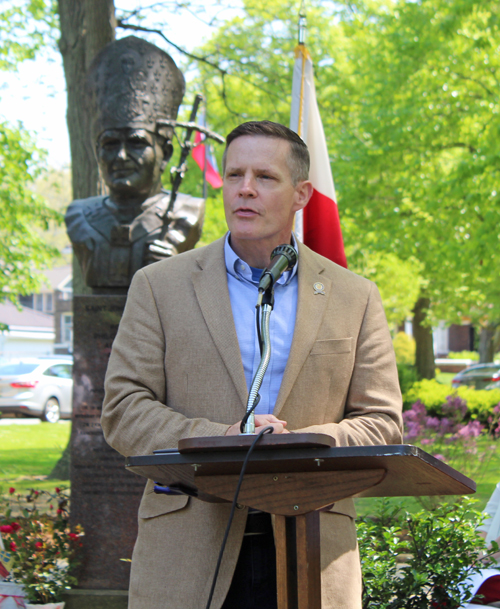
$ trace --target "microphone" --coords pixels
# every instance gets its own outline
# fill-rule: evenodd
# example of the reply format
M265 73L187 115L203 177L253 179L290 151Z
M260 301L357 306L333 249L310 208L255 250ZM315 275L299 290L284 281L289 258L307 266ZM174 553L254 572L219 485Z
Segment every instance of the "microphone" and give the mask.
M264 270L261 277L258 288L260 293L264 292L274 285L276 281L280 278L283 273L293 268L297 261L297 251L290 245L284 244L277 247L272 251L270 264Z

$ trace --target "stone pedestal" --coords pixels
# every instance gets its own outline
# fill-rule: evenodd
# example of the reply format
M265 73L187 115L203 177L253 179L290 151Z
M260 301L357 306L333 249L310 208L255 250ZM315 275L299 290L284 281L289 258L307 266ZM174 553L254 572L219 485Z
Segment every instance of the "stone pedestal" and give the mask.
M104 393L104 379L111 348L125 304L126 296L74 296L74 373L73 418L71 444L71 493L72 497L71 524L81 524L85 531L82 550L82 563L79 572L79 588L90 590L127 590L131 563L121 559L130 559L137 532L137 511L145 484L142 479L126 471L124 467L124 458L105 443L100 424L100 418Z

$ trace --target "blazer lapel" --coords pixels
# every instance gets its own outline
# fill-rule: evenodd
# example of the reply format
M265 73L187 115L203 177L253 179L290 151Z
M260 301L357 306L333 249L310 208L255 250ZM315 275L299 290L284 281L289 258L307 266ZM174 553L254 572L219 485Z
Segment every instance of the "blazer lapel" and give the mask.
M299 244L298 295L297 310L294 334L288 360L273 414L278 417L306 360L316 340L325 312L327 304L332 295L332 281L323 274L325 268L322 262L310 253L308 249ZM316 282L323 284L324 295L314 288Z
M247 389L243 366L230 302L223 248L224 240L222 239L203 250L198 261L200 269L193 272L192 279L196 296L208 329L240 397L243 413L246 409L247 395Z

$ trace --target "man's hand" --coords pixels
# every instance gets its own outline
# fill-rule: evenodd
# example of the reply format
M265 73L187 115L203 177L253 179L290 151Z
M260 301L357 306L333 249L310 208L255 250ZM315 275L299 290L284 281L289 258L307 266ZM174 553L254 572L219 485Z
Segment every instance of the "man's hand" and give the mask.
M287 421L277 419L273 414L269 414L267 415L255 415L255 433L258 434L264 427L271 426L273 427L273 433L291 433L286 429ZM230 427L225 434L227 436L236 435L240 435L240 430L241 420Z

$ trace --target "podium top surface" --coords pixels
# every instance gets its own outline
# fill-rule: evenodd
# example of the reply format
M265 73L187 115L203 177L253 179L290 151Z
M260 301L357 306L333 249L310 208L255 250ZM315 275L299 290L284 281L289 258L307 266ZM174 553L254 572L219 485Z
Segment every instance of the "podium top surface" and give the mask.
M475 482L429 454L412 445L390 445L386 446L371 446L300 448L256 448L248 464L246 474L269 474L299 472L358 471L362 470L383 469L386 473L381 483L353 496L365 497L439 495L461 495L474 493L476 489ZM205 476L238 475L247 452L240 450L213 450L182 453L175 449L157 451L151 455L127 457L126 468L135 473L165 485L181 484L197 492L196 478Z

